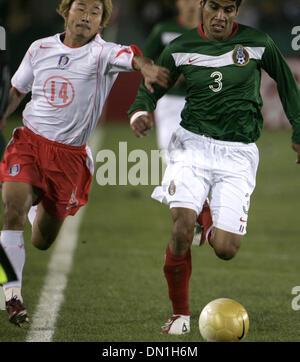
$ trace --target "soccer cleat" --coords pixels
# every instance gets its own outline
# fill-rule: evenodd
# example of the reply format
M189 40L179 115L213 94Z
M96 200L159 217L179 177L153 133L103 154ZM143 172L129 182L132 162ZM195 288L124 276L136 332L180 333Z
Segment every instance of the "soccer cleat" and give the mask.
M29 323L28 313L23 304L17 297L17 296L12 297L9 301L6 301L6 308L9 315L9 321L14 324L20 327L21 327L21 324L25 322Z
M161 333L164 334L182 335L190 332L190 323L189 319L179 315L174 315L168 319L167 323L163 326L162 325L162 329Z
M205 243L206 239L209 239L206 241L210 242L211 236L211 235L210 231L213 225L213 223L208 199L204 202L202 210L197 219L194 230L194 236L193 240L192 245L201 246ZM207 236L208 233L208 238Z

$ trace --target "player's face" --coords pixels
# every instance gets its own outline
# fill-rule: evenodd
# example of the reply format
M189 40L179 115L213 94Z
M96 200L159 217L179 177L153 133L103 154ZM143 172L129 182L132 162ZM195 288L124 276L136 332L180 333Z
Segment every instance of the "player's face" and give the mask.
M67 17L66 35L78 39L82 39L83 42L88 42L99 30L102 21L103 11L103 3L99 0L75 0L72 4Z
M238 10L235 1L231 0L208 0L205 4L201 1L202 5L202 9L203 25L205 35L211 40L222 40L227 38L231 35L233 28L233 24L238 14Z

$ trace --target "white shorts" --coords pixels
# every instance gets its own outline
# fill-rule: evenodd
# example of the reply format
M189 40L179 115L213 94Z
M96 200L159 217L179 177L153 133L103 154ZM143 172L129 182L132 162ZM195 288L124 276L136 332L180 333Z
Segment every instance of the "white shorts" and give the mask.
M259 153L255 143L247 144L236 142L219 141L208 137L195 134L180 127L173 135L168 149L170 161L166 169L161 186L156 187L152 195L153 198L170 206L170 208L181 207L192 209L199 215L206 199L210 192L210 205L213 221L213 225L217 228L240 235L245 235L250 204L250 197L255 187L257 169L259 161Z

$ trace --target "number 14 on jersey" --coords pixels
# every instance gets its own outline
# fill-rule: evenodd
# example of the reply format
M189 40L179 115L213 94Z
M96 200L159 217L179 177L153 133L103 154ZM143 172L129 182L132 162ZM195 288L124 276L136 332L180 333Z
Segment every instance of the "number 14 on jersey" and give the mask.
M44 95L51 106L55 108L64 108L68 106L73 102L75 93L74 88L71 82L66 78L59 76L54 76L47 79L44 85Z

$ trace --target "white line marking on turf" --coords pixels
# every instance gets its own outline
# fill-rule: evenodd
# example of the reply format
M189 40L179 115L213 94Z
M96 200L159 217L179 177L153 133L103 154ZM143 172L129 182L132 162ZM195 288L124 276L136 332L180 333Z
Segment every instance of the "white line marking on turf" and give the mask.
M68 217L63 226L54 245L54 249L49 264L45 281L36 310L32 318L30 328L26 340L28 342L51 342L55 331L56 322L60 308L64 300L64 291L67 285L68 279L68 275L72 266L73 255L77 245L78 233L85 210L83 206L74 217ZM102 133L97 129L91 139L90 146L94 155L99 146Z

